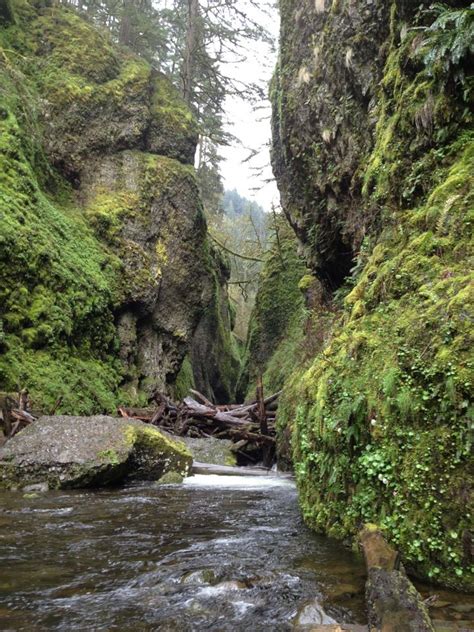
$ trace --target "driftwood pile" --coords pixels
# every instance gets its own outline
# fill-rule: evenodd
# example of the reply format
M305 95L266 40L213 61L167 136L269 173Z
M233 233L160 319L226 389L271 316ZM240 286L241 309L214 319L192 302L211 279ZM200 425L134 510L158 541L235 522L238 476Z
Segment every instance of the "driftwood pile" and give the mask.
M36 417L29 412L29 398L28 391L25 389L18 394L18 400L12 397L7 395L0 402L0 421L4 430L5 438L11 438L21 430L35 421Z
M212 437L232 440L236 445L236 450L245 454L258 448L265 463L270 464L275 450L275 423L280 392L264 399L261 385L258 386L256 400L245 404L215 405L199 392L194 390L181 403L175 403L162 394L156 396L157 409L141 409L119 408L120 414L124 417L137 419L149 423L178 436L203 437Z
M158 427L174 435L205 438L210 437L231 440L234 444L236 453L247 456L250 461L263 461L265 465L270 466L275 454L275 422L277 413L279 392L264 399L262 381L258 380L256 401L240 404L216 405L196 390L189 391L192 396L186 397L181 403L174 402L161 393L154 396L155 407L142 409L121 407L117 410L122 417L140 420ZM2 422L5 438L9 439L37 418L30 412L28 392L25 390L18 394L18 400L8 396L0 404L0 422ZM61 400L59 400L50 414L54 414Z

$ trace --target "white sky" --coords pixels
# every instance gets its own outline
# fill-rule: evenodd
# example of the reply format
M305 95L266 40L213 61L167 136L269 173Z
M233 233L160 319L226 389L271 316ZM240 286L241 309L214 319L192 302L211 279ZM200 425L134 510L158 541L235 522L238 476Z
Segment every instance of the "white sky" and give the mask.
M254 111L252 104L233 97L226 100L226 114L230 124L228 130L241 141L229 147L221 148L220 152L224 159L221 170L226 189L236 189L242 195L258 202L268 212L272 203L279 204L279 196L271 171L268 144L271 138L270 114L271 110L269 102L264 103L265 108ZM227 73L238 80L251 81L261 81L268 86L276 63L276 53L271 51L269 46L259 43L251 46L248 51L246 60L225 68ZM272 13L272 19L263 16L265 26L277 40L279 25L279 15L275 8ZM242 163L248 157L251 150L259 150L259 154L250 163ZM253 19L263 19L256 9L250 9ZM251 167L265 167L262 174L257 174ZM246 0L242 0L242 4L246 6ZM271 179L270 183L264 182Z

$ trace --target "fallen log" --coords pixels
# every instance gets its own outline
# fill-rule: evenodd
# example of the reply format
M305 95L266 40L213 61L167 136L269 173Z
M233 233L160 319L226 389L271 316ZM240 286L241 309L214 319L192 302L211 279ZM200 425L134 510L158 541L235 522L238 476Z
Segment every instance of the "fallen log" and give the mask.
M198 391L194 389L190 389L190 392L197 397L197 399L201 401L202 404L211 408L215 408L212 402L202 394Z
M203 394L193 388L191 392L194 397L188 396L179 404L173 402L160 393L155 393L154 398L158 408L129 408L122 407L118 409L121 416L140 420L155 425L176 436L210 437L229 439L235 442L245 442L247 451L262 450L266 465L270 465L273 460L275 444L275 430L276 410L267 410L266 406L275 407L279 393L263 399L263 392L259 393L258 401L241 405L233 404L216 406Z
M240 420L230 413L223 412L207 406L200 404L195 400L189 397L188 397L183 400L187 410L185 412L191 415L201 416L206 418L210 418L228 425L235 426L243 426L248 425L248 422Z
M268 435L263 435L251 432L231 430L230 434L234 439L244 440L255 443L263 443L268 444L274 446L276 442L276 438Z
M368 578L366 584L366 598L369 622L369 629L373 628L380 632L435 632L422 598L408 578L403 568L399 563L398 553L387 543L378 527L374 525L366 525L359 535L359 539L363 550L367 568Z
M194 462L191 470L193 474L210 474L236 476L259 476L284 478L287 479L292 480L292 476L288 474L276 473L267 468L253 467L236 467Z

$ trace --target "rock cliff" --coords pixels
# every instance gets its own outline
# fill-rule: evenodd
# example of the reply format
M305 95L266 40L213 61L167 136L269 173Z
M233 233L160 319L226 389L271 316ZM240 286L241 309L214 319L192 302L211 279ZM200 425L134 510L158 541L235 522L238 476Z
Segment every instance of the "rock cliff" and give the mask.
M356 533L359 524L378 521L412 570L425 578L460 587L473 586L471 515L469 507L472 485L469 426L472 413L472 274L472 179L474 150L470 109L469 51L472 46L473 11L463 2L450 2L430 8L430 3L404 0L281 0L281 47L279 63L272 87L274 144L273 163L286 215L302 244L307 262L321 288L320 299L313 307L313 317L319 328L313 360L288 379L280 409L280 425L292 433L294 462L304 517L313 528L343 539Z
M175 381L198 324L216 299L218 269L206 237L206 225L192 164L198 133L193 117L167 78L153 70L147 62L116 46L109 37L71 11L61 7L37 8L34 3L14 2L14 13L0 25L0 389L11 390L28 385L37 404L49 410L57 398L62 398L60 411L78 414L113 411L118 401L142 402L156 390L168 390Z

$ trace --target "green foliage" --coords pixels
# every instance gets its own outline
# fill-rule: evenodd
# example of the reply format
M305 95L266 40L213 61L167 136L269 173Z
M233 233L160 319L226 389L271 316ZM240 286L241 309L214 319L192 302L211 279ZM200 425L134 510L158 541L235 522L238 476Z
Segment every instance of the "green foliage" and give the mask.
M474 3L469 8L461 9L454 9L443 3L435 3L430 8L429 12L435 15L436 19L425 31L426 38L423 44L423 60L429 72L432 76L440 74L444 79L452 78L465 84L466 79L464 67L470 55L474 55Z
M175 382L173 391L175 400L181 401L189 395L191 389L195 388L192 364L189 356L186 356L183 362Z
M309 368L296 371L287 382L279 410L279 427L293 430L294 460L303 514L311 527L342 539L356 533L363 522L380 523L395 546L401 550L405 563L418 574L454 587L473 588L474 571L464 545L473 519L467 507L472 476L471 466L474 368L471 355L473 291L468 262L472 254L474 146L471 117L464 104L465 90L459 83L446 90L446 77L417 64L416 32L410 32L400 45L392 38L378 100L378 121L373 152L364 160L365 182L362 212L376 204L381 211L382 233L372 237L353 272L357 274L321 353L317 354ZM455 69L449 68L448 79L454 77ZM392 29L400 27L395 16ZM440 22L433 32L444 28ZM457 52L449 63L457 61Z
M264 374L264 384L269 389L278 388L294 366L296 349L304 317L304 297L299 287L299 282L307 270L297 251L296 240L284 216L279 216L277 226L277 231L260 276L255 305L250 322L247 349L249 360L247 368L250 382L250 390L253 396L254 382L258 373Z

